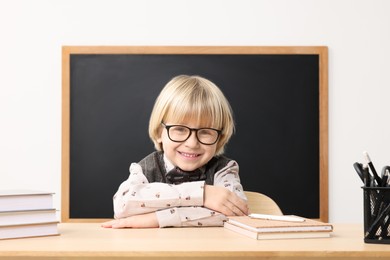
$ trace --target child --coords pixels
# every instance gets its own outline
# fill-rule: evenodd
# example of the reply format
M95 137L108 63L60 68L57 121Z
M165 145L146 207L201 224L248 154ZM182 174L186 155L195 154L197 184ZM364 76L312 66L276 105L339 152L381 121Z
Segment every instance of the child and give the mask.
M226 216L237 215L246 215L248 211L245 195L239 179L237 162L222 156L225 145L229 140L234 130L234 123L231 108L227 100L218 87L207 79L197 76L180 75L169 81L156 100L149 123L149 134L154 143L156 150L138 163L131 163L129 178L121 184L113 199L114 205L114 220L103 223L102 227L113 228L182 227L180 226L222 226Z

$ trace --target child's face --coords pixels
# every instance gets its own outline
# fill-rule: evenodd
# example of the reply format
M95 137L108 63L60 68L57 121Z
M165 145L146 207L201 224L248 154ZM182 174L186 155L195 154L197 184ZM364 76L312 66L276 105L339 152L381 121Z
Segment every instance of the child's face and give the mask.
M182 142L174 142L169 138L167 129L164 128L159 139L157 141L161 143L165 154L169 161L174 165L185 171L192 171L205 165L216 154L217 143L210 145L206 145L199 142L196 136L195 131L191 131L191 135L186 141ZM184 123L180 122L163 122L167 125L181 125L186 126L190 128L201 128L206 126L198 125L192 120Z

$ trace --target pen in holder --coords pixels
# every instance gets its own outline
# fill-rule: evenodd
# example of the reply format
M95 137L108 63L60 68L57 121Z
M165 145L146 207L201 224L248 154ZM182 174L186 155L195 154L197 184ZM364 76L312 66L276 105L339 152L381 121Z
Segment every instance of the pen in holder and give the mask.
M371 243L390 244L390 187L362 187L364 192L364 241L367 243Z
M381 177L377 172L367 152L363 152L366 163L364 164L358 162L354 162L353 166L359 177L363 181L364 185L362 188L364 193L363 199L364 203L364 241L367 243L371 243L390 244L390 166L385 166L382 168ZM371 169L372 175L370 172Z

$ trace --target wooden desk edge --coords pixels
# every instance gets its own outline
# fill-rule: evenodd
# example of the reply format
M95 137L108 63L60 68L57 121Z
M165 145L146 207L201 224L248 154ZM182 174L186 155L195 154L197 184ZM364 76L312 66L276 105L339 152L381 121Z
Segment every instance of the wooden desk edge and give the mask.
M234 251L228 247L225 250L220 244L217 250L216 250L205 245L205 251L187 251L181 247L173 247L167 250L161 248L154 251L152 244L149 251L143 249L139 250L135 248L126 251L122 249L118 251L99 250L92 250L87 246L84 251L82 247L77 246L74 250L67 250L66 246L69 239L65 232L59 236L68 239L62 240L66 247L60 247L57 252L50 248L50 243L47 244L48 248L45 248L45 239L41 240L30 241L22 239L13 239L8 245L14 245L12 249L7 246L7 242L3 243L0 240L0 259L106 259L116 259L120 258L137 259L212 259L230 259L234 258L241 259L292 259L296 260L301 259L341 259L380 259L378 258L390 259L390 250L389 245L371 244L364 244L363 237L358 235L362 232L362 224L334 224L334 237L328 238L321 243L322 239L318 240L316 249L311 247L303 248L299 250L287 246L285 251L259 245L260 247L245 248ZM79 238L79 235L92 230L98 229L99 225L82 223L74 224L67 223L59 225L71 231L78 231L73 236ZM24 251L17 241L20 241L29 245ZM184 229L171 229L168 231L179 231L183 234ZM331 242L330 245L322 247L323 242ZM341 247L339 242L345 243L345 250ZM36 243L39 249L30 245ZM82 234L79 244L84 239ZM122 236L114 236L116 240ZM108 235L112 230L106 230ZM162 229L156 231L165 233ZM209 230L203 229L208 234ZM1 248L8 249L12 250L1 250ZM107 237L104 233L102 237ZM352 244L352 248L347 246ZM303 244L305 240L301 240ZM282 242L287 244L287 241Z
M159 251L147 252L62 252L41 252L17 252L8 252L5 254L0 251L0 259L55 259L111 259L116 258L137 259L141 259L145 260L150 259L218 259L285 259L297 260L300 259L333 259L338 260L345 259L350 260L371 259L390 258L390 252L385 251L381 252L353 252L349 251L343 252L329 252L325 251L321 252L305 251L285 251L281 252L267 251L246 251L234 252L228 251L224 252L216 251L208 251L202 252L192 251L182 252L178 251L174 252Z

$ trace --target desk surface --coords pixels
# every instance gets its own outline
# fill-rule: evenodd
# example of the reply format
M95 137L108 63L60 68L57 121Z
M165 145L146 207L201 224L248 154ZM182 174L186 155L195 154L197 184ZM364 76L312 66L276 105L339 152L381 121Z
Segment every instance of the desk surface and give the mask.
M225 258L237 257L239 259L247 258L286 259L311 259L327 257L335 259L365 259L377 257L390 258L390 245L364 243L363 236L362 224L334 224L334 231L331 238L276 240L255 240L222 228L176 228L154 229L104 229L97 223L59 223L60 236L41 237L6 240L0 240L0 257L11 258L11 257L23 259L27 256L34 256L40 259L47 257L51 259L60 258L88 258L111 259L115 257L129 257L143 259L154 258L204 258L214 259L218 257Z

